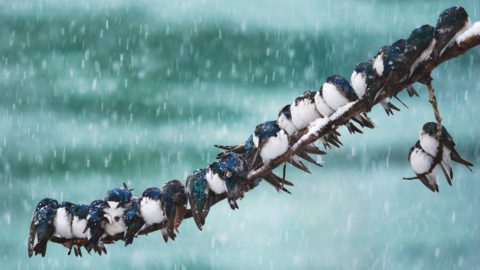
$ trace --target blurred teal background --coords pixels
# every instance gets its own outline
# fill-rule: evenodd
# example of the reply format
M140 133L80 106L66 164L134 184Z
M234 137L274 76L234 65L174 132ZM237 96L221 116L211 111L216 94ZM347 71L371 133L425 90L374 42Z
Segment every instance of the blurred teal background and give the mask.
M231 211L226 203L217 204L209 214L205 230L199 233L191 219L183 222L178 240L165 244L159 233L136 239L127 249L120 243L108 247L108 256L67 257L64 247L51 243L45 258L27 258L26 243L31 216L36 203L43 197L86 203L103 196L106 191L127 181L137 195L147 187L158 186L173 178L182 179L196 168L207 167L218 151L211 145L242 143L259 122L276 118L279 109L307 89L317 89L328 75L337 73L349 77L356 63L374 55L381 46L408 35L412 29L424 23L434 24L441 10L456 4L463 5L474 22L480 20L480 7L477 1L362 1L345 0L325 1L222 1L218 0L184 1L76 1L40 0L35 1L0 1L0 190L0 262L3 269L130 269L134 268L171 269L476 269L480 266L480 194L478 162L480 154L479 140L480 50L476 48L438 68L433 74L445 123L456 140L459 152L476 164L473 174L460 165L454 165L455 175L453 188L440 178L440 193L435 195L418 182L400 180L412 175L406 155L424 122L434 120L424 86L416 85L422 97L409 99L404 92L400 96L409 106L393 116L388 118L380 107L370 113L378 128L353 136L342 129L344 148L330 151L323 159L325 168L312 168L312 176L290 168L287 177L295 182L291 195L277 193L267 185L262 185L240 201L240 211Z

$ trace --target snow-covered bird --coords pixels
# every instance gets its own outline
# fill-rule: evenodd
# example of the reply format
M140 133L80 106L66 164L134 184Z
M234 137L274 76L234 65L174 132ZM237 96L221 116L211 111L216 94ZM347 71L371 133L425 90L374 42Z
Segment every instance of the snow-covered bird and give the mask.
M75 243L75 239L90 239L90 231L87 227L87 219L89 212L89 205L84 205L80 204L78 205L74 205L70 210L72 217L72 221L71 226L73 239L70 248L69 255L73 248L75 256L82 256L81 247ZM89 251L88 247L86 251Z
M459 6L455 6L447 9L442 12L439 16L435 29L434 37L436 42L432 52L432 58L436 58L442 55L445 50L454 43L456 38L467 30L471 25L468 15L464 8Z
M44 198L38 203L33 215L30 230L28 242L28 254L30 258L34 253L35 255L39 254L43 257L45 256L48 242L55 232L54 220L58 206L58 201L50 198Z
M248 171L248 165L242 156L231 151L226 151L217 156L217 161L210 164L205 177L208 183L208 186L211 191L218 195L225 194L227 195L228 202L231 208L234 209L239 208L235 200L242 198L246 188L249 184L246 178Z
M188 199L192 214L194 220L199 230L201 230L205 223L205 220L208 214L212 200L213 194L210 190L208 186L208 182L206 176L208 169L196 169L191 175L187 177L186 184L186 194Z
M314 98L316 92L312 91L305 91L304 94L298 97L292 102L290 107L291 115L291 119L293 123L297 128L297 130L303 129L309 125L313 121L318 118L322 117L320 113L317 111Z
M373 64L371 60L367 62L362 62L357 64L351 76L351 83L352 87L359 98L363 97L367 89L375 83L375 79L377 78L376 74L373 69ZM381 105L384 109L387 115L393 115L393 110L400 111L400 109L390 102L390 98L386 98L380 102Z
M322 94L323 98L329 107L336 111L341 107L351 102L356 101L358 97L348 81L343 77L339 75L334 75L327 78L326 82L322 85ZM374 128L375 126L371 119L370 120L366 114L358 114L351 119L363 127ZM348 123L347 127L351 133L360 131L352 123Z
M105 234L105 227L109 220L105 214L105 209L109 207L107 203L102 200L94 200L89 206L87 220L87 225L84 231L85 232L89 231L90 237L86 246L87 250L92 250L92 249L100 255L108 253L101 239Z
M130 203L132 198L132 194L128 187L124 184L122 188L116 188L111 190L106 193L104 200L108 206L104 209L105 215L109 222L105 224L105 231L109 236L113 236L120 233L124 233L127 229L126 225L124 221L124 212L130 207Z
M442 126L442 143L443 147L442 154L442 164L448 174L447 179L449 184L451 185L451 179L453 179L453 171L451 166L452 160L465 166L470 170L473 165L472 163L462 158L455 148L455 143L452 137L444 126ZM439 139L437 135L437 123L433 122L427 122L422 128L420 132L420 144L422 148L426 152L433 157L435 157L437 153L439 143Z
M432 166L434 165L434 158L422 149L419 140L409 151L408 160L412 168L416 175L416 177L410 178L403 178L409 180L418 179L428 188L433 192L439 192L437 180L437 174L441 169L441 165L437 164L432 170Z
M166 243L169 237L173 240L175 240L176 235L174 231L175 229L178 233L178 228L183 220L186 212L187 202L187 197L185 192L185 188L180 180L170 180L161 187L161 200L162 208L167 224L166 228L162 232L163 237Z
M430 57L435 44L434 33L434 27L430 25L426 24L413 30L410 35L406 41L406 46L405 57L408 61L407 63L410 67L410 71L409 76L412 75L416 68L426 60Z

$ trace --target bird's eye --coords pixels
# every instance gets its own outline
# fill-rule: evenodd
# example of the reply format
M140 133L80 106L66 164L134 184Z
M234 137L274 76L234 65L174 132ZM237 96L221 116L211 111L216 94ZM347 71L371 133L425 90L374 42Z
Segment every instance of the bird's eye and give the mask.
M120 218L119 216L115 216L114 219L115 222L117 222L121 219Z

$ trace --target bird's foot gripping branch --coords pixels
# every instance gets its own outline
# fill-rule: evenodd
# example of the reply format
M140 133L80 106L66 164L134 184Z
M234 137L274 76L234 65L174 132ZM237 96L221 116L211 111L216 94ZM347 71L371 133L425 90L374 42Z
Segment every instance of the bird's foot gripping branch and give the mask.
M48 198L39 201L33 215L28 243L28 255L45 255L48 242L60 243L78 256L82 256L82 248L88 252L107 253L105 245L121 240L128 246L137 236L160 231L165 241L175 239L182 221L192 216L200 231L204 225L211 206L225 199L233 210L238 208L238 200L264 180L279 191L290 192L285 188L294 184L285 179L285 165L282 178L274 173L274 169L287 163L306 172L311 172L305 164L311 163L322 167L312 156L327 154L313 144L319 140L327 150L333 147L341 147L339 127L346 126L351 133L362 133L361 128L374 128L375 124L366 114L379 102L389 116L400 109L389 100L406 88L410 96L418 95L412 85L417 82L427 85L436 120L423 126L419 140L411 149L408 159L417 177L407 179L418 179L432 191L438 191L437 174L442 170L450 185L453 177L452 161L465 165L470 171L473 164L461 157L455 149L453 138L442 124L430 74L439 64L463 54L480 43L480 22L471 25L466 11L460 7L452 7L441 13L435 26L424 25L413 30L408 38L399 40L381 48L373 58L356 65L349 81L340 75L329 76L318 91L308 91L281 109L276 120L259 124L245 143L234 146L218 146L226 151L217 155L217 160L205 168L195 170L186 180L185 185L177 180L171 180L160 188L152 187L147 189L137 198L126 186L110 190L103 199L85 205L61 202Z

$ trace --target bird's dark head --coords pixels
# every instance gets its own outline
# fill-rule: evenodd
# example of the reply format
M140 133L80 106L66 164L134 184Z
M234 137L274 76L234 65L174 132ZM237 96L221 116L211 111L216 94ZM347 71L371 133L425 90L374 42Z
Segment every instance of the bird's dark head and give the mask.
M305 91L303 94L295 99L295 104L299 104L297 103L304 100L307 100L313 103L314 103L315 99L315 97L316 91Z
M246 163L242 157L233 152L227 151L219 159L219 160L211 164L210 164L209 168L213 171L211 172L218 174L221 178L225 180L230 178L239 177L246 177L248 170Z
M59 203L58 207L61 208L71 209L76 205L72 203L67 201L63 201Z
M438 127L437 123L433 122L428 122L423 125L422 130L420 133L420 135L427 134L432 136L436 136ZM445 126L442 125L442 138L444 139L453 140L451 136L445 127Z
M89 210L89 206L87 205L76 205L72 207L71 213L75 216L79 217L80 219L84 219L88 216Z
M157 200L156 201L161 199L161 190L159 188L155 187L149 187L151 188L147 188L142 194L142 197L146 197L153 200Z
M346 96L348 100L353 101L358 99L358 97L347 79L342 76L338 75L332 75L327 78L326 82L334 85L343 92Z
M463 27L469 20L468 14L464 8L460 6L454 6L443 11L439 16L437 22L437 29L444 28L450 26Z
M38 210L44 207L50 207L57 208L58 206L58 201L54 199L50 198L45 198L38 202L36 209Z
M290 108L291 104L284 106L280 111L278 115L278 117L281 117L282 115L288 119L291 120L291 112Z
M362 74L365 76L367 85L369 85L371 81L372 81L375 79L376 75L373 69L373 62L371 61L366 61L368 62L363 62L357 63L357 64L354 71Z
M426 24L425 24L413 30L407 40L407 52L409 53L415 51L422 51L426 49L430 44L432 41L434 37L434 30L435 30L433 26Z
M257 125L254 132L254 136L258 137L260 141L262 141L271 137L277 136L278 132L282 131L277 122L278 121L268 121L261 124Z
M121 188L116 188L109 191L107 193L104 200L110 207L111 208L115 208L122 207L129 203L131 201L132 195L131 191L127 188L125 186Z

